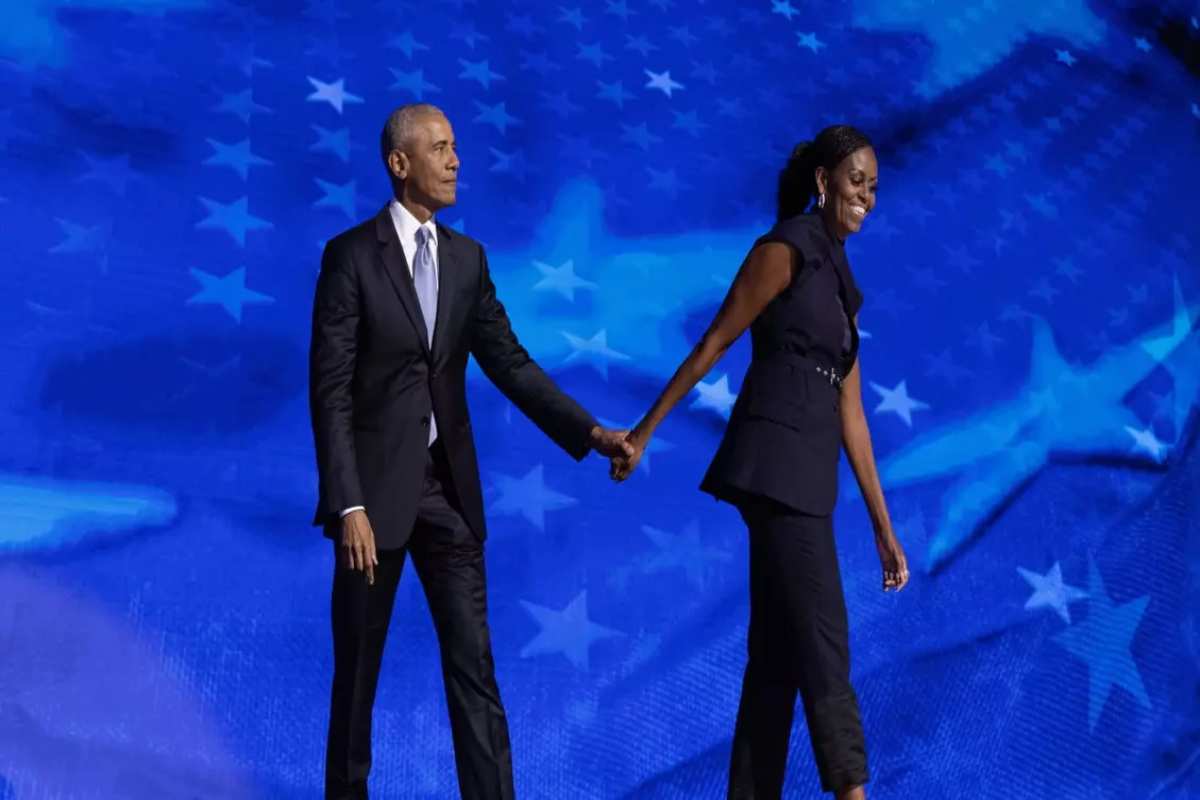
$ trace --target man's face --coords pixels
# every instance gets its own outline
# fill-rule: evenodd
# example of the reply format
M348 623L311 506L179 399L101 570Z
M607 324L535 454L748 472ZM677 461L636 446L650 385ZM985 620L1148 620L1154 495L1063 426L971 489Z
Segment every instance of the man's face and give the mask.
M404 182L404 199L433 213L456 202L457 173L460 165L457 155L454 134L448 119L443 114L429 113L420 117L413 136L403 149L394 151L389 158L389 166L394 176Z

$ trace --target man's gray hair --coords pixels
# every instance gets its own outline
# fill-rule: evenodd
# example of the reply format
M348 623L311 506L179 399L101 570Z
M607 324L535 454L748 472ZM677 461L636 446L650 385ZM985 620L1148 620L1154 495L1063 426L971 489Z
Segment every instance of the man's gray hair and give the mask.
M386 165L390 151L397 149L404 150L414 137L417 123L422 117L432 114L445 115L440 109L432 104L422 103L402 105L393 111L384 125L381 138L381 157Z

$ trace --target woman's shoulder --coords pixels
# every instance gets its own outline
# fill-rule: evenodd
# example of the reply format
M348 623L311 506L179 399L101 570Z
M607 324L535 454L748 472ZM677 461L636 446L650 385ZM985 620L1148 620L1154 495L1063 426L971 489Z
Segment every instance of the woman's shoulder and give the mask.
M770 242L785 242L805 256L804 260L819 259L827 254L828 248L826 238L822 235L821 220L814 214L799 214L778 221L770 230L756 241L756 246Z

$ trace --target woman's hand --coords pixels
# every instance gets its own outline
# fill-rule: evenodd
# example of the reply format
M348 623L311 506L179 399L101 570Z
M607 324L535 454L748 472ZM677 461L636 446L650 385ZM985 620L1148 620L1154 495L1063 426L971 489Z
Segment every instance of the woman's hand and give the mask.
M888 531L876 535L876 546L879 554L883 575L883 591L899 591L908 583L909 575L906 558L902 546L892 531Z
M639 464L649 439L649 434L643 433L636 427L626 435L626 441L632 452L627 458L614 458L611 463L610 477L617 482L622 482L630 476Z

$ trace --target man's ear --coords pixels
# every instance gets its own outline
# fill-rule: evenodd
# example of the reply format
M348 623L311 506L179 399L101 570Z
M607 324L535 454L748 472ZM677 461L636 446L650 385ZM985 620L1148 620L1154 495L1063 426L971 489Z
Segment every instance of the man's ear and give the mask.
M388 168L391 175L396 179L405 180L407 176L410 166L409 160L406 154L399 150L393 149L388 156Z

